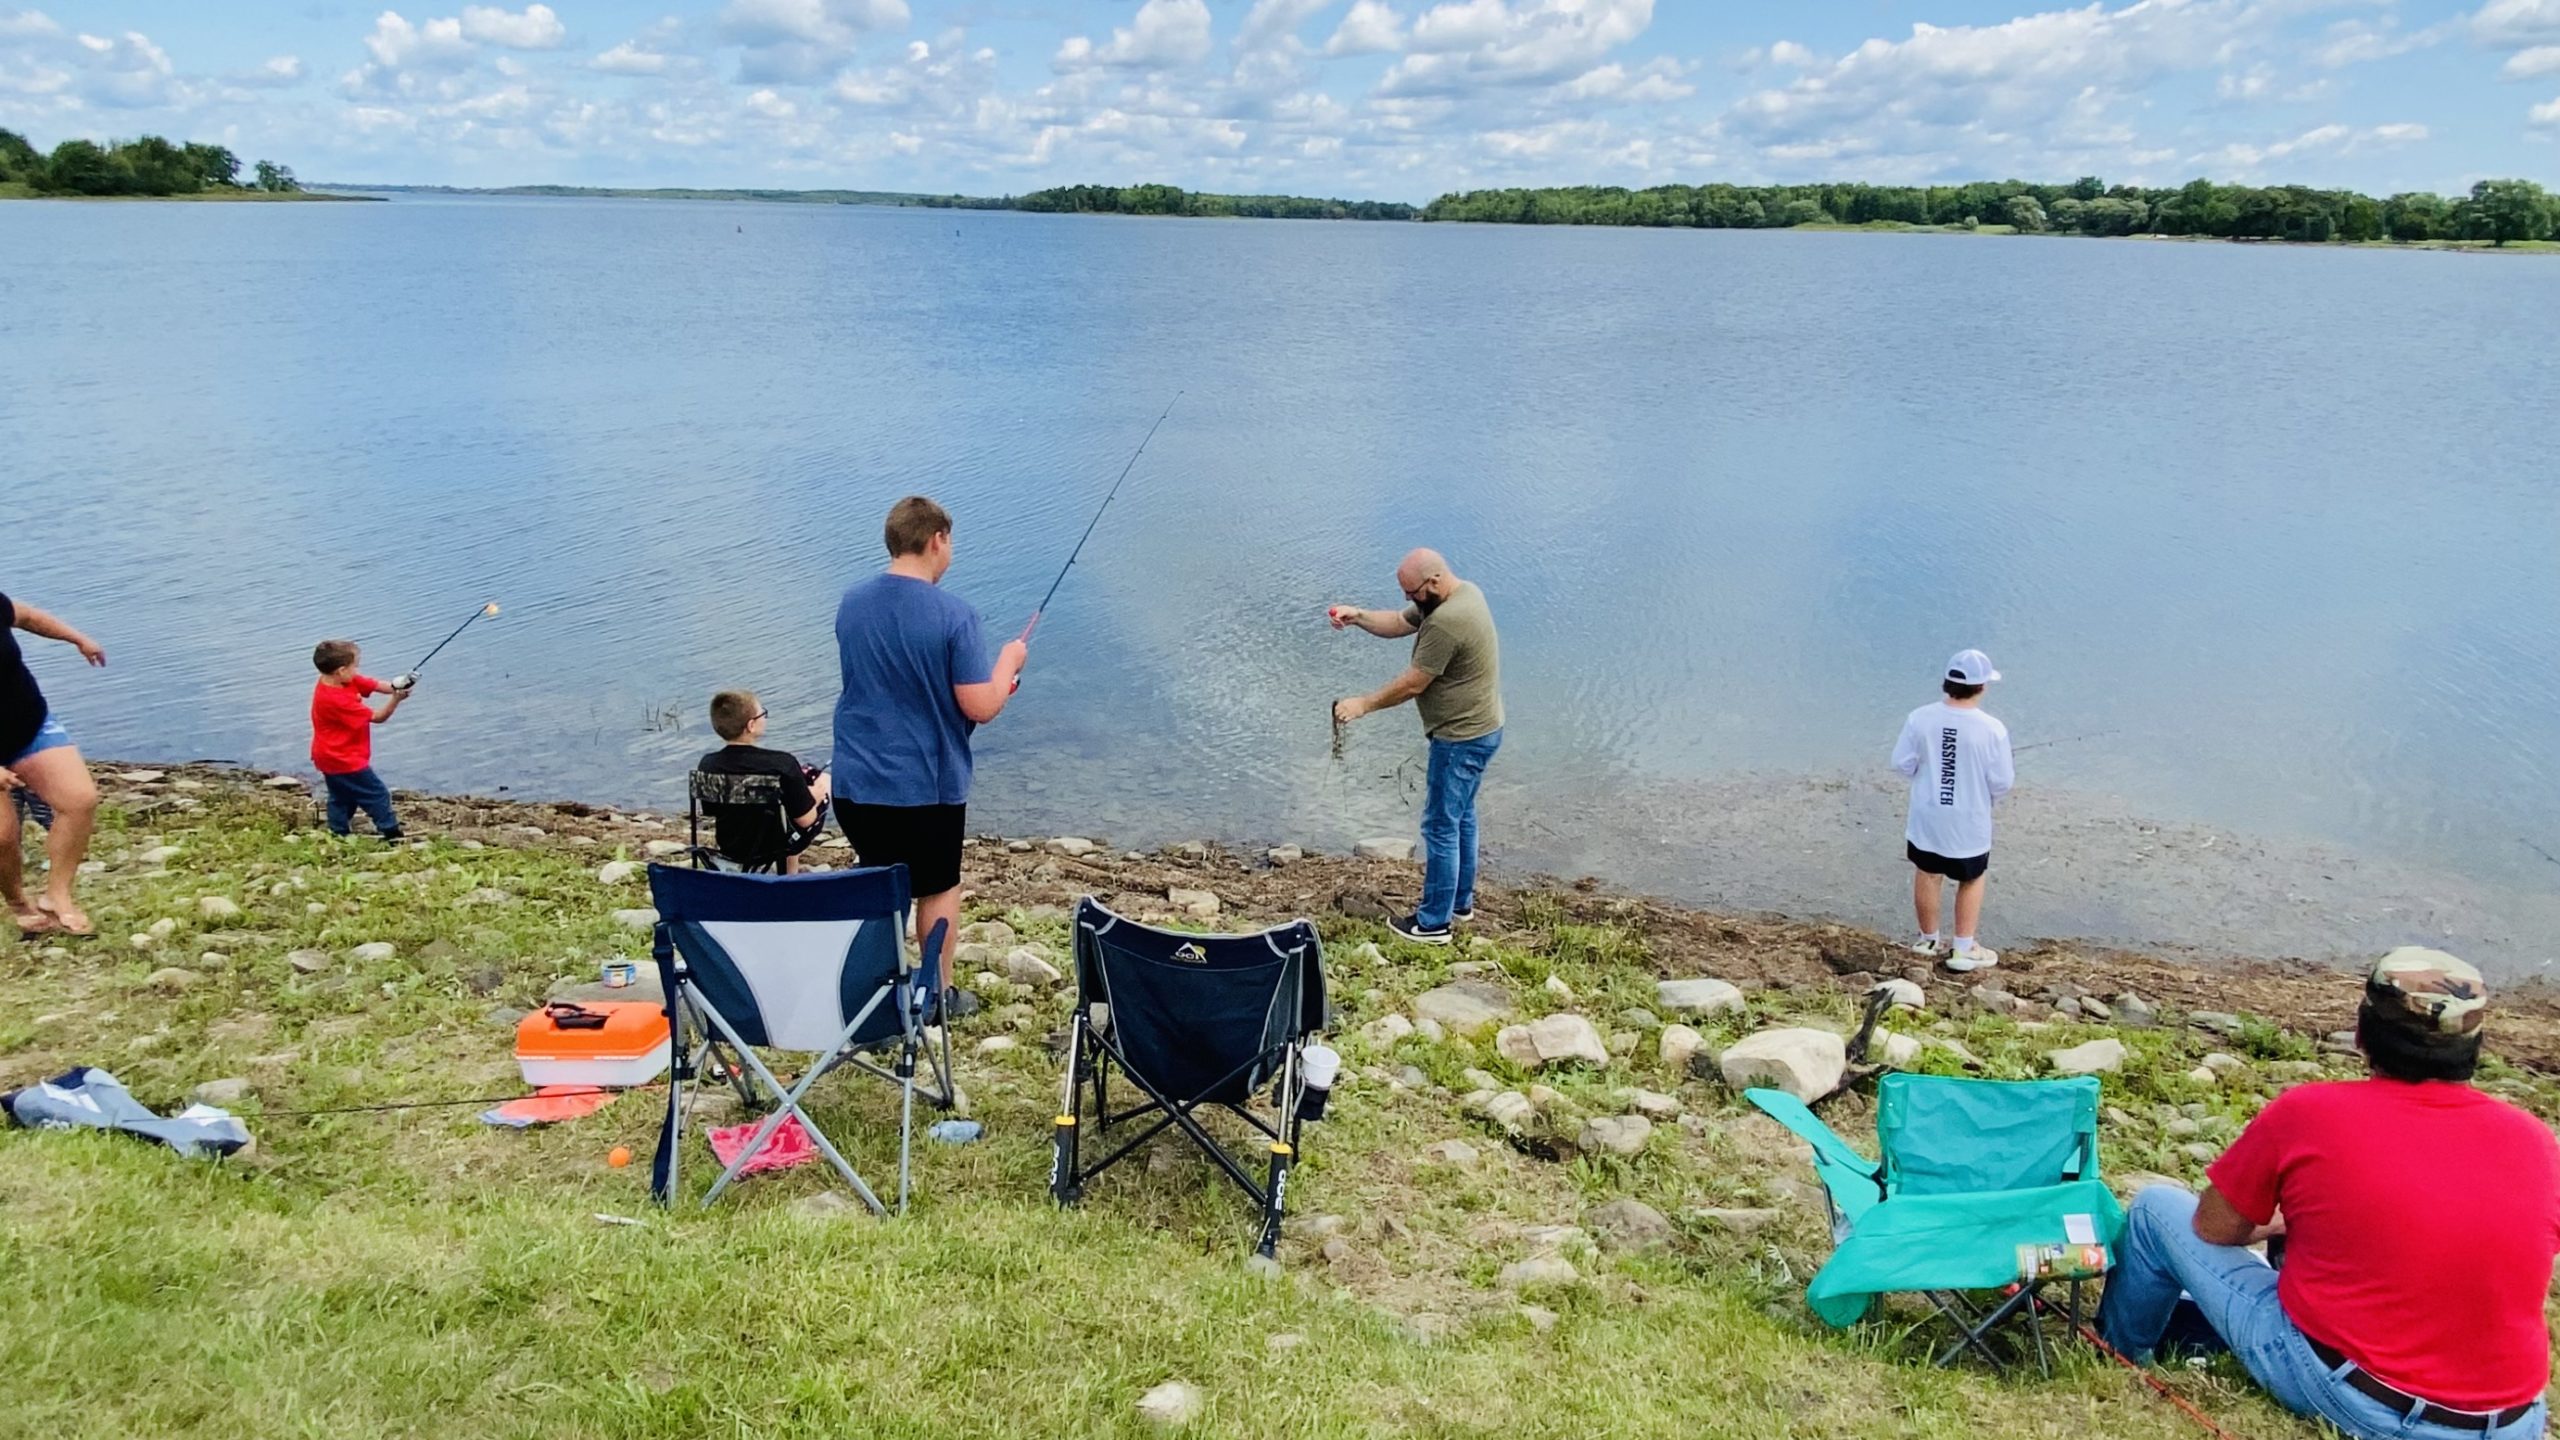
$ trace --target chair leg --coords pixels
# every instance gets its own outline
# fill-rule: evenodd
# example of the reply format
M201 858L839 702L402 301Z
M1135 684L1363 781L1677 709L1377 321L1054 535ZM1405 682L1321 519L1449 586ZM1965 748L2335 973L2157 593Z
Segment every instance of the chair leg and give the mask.
M1050 1190L1054 1201L1061 1207L1073 1206L1081 1200L1081 1187L1078 1175L1078 1115L1080 1070L1084 1063L1085 1014L1079 1009L1072 1022L1062 1106L1053 1123L1053 1156Z
M1264 1191L1264 1212L1261 1232L1255 1254L1267 1259L1274 1257L1283 1225L1287 1179L1294 1157L1293 1147L1285 1141L1270 1141L1268 1178Z

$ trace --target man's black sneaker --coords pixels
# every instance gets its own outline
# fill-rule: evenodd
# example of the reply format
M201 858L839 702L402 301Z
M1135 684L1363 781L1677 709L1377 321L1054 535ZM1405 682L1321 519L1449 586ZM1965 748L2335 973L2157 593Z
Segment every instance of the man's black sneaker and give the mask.
M1418 917L1390 918L1387 924L1395 934L1406 940L1425 945L1444 946L1452 944L1452 934L1449 926L1426 927L1419 923Z
M1471 907L1454 910L1451 917L1452 924L1472 923L1475 918L1475 910Z

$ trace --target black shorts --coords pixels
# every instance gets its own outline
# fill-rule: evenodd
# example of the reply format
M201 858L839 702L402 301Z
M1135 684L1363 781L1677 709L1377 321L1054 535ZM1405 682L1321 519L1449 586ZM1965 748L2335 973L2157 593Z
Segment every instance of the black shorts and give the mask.
M1989 851L1974 857L1950 858L1920 849L1906 841L1906 855L1911 864L1921 871L1945 877L1962 883L1981 878L1987 871L1990 859Z
M912 894L919 898L937 895L960 885L962 843L965 833L965 805L905 807L865 805L837 797L832 804L840 826L863 866L907 865Z

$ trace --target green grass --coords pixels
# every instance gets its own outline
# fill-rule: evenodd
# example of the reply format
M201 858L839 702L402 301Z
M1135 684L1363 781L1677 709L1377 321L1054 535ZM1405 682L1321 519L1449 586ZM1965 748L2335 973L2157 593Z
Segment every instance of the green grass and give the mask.
M1566 1004L1540 987L1553 973L1596 1020L1653 1000L1647 946L1630 928L1568 925L1559 906L1475 953L1407 949L1373 925L1327 922L1347 1078L1291 1187L1297 1215L1341 1217L1342 1256L1293 1237L1278 1282L1245 1271L1252 1217L1204 1161L1170 1146L1095 1181L1080 1211L1056 1212L1043 1194L1057 1071L1039 1039L1064 1014L1063 996L1002 993L959 1035L963 1078L990 1138L971 1148L919 1147L917 1207L903 1220L811 1213L797 1202L824 1189L816 1169L750 1180L717 1210L652 1211L644 1196L655 1096L633 1093L582 1123L520 1133L482 1128L470 1108L299 1118L257 1112L517 1092L507 1029L490 1015L645 946L608 913L644 900L593 876L615 848L569 849L558 837L392 851L312 837L270 796L210 789L195 810L107 820L86 896L106 935L79 948L0 953L13 1001L0 1028L0 1072L13 1085L77 1062L110 1066L148 1103L169 1107L205 1078L248 1077L254 1157L200 1165L120 1136L0 1132L0 1326L15 1339L0 1433L57 1436L1038 1436L1138 1434L1137 1396L1170 1377L1199 1385L1208 1408L1187 1434L1280 1436L2187 1437L2190 1423L2076 1346L2050 1383L1927 1369L1934 1333L1910 1310L1852 1332L1827 1332L1805 1316L1800 1288L1827 1248L1810 1187L1769 1126L1711 1084L1661 1073L1650 1036L1609 1069L1543 1076L1559 1116L1613 1114L1629 1085L1676 1091L1703 1123L1664 1127L1637 1159L1546 1163L1512 1151L1443 1095L1385 1082L1406 1064L1454 1091L1470 1066L1525 1084L1483 1037L1369 1047L1357 1031L1470 958L1499 964L1531 1015ZM2209 1135L2236 1123L2260 1092L2187 1081L2198 1048L2180 1033L2130 1033L2137 1060L2111 1088L2110 1163L2194 1176L2165 1131L2193 1111ZM1523 1232L1624 1194L1646 1199L1682 1230L1668 1253L1608 1257L1570 1246L1581 1280L1521 1298L1493 1281L1536 1243ZM893 1172L889 1092L848 1077L822 1085L815 1112L874 1181ZM1900 1016L1903 1027L1962 1040L1998 1074L2034 1074L2041 1051L2097 1032ZM2172 1379L2245 1435L2309 1436L2224 1371ZM1846 996L1765 990L1709 1031L1719 1042L1767 1020L1847 1024ZM1683 1218L1695 1207L1785 1206L1783 1225L1741 1238ZM1418 1164L1424 1145L1460 1137L1484 1153L1472 1171ZM1028 939L1062 942L1054 914L1014 912ZM397 957L368 967L345 955L363 940L393 941ZM306 977L285 956L304 946L332 952L331 968ZM981 1058L974 1042L1006 1031L1015 1004L1020 1046ZM169 964L202 976L174 994L146 982ZM162 841L184 847L164 872L130 857ZM218 928L198 917L207 894L243 907ZM146 950L126 938L165 916L175 932ZM2499 1080L2547 1106L2543 1081L2511 1072ZM696 1194L708 1175L698 1138L687 1155ZM1853 1135L1867 1101L1829 1107ZM628 1170L603 1163L616 1143L640 1153ZM1541 1332L1520 1300L1556 1314Z

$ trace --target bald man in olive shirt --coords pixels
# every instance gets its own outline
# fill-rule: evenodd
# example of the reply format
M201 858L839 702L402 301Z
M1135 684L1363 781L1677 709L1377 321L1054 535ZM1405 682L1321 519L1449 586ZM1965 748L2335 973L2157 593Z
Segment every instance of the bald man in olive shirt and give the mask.
M1401 611L1334 606L1327 612L1334 629L1356 628L1382 638L1416 637L1410 664L1404 672L1375 694L1336 701L1333 712L1336 725L1415 700L1429 741L1426 796L1420 827L1425 866L1424 893L1414 916L1388 922L1397 935L1423 944L1449 945L1452 922L1472 921L1478 866L1477 798L1485 770L1501 743L1504 715L1499 689L1499 641L1490 608L1479 588L1456 577L1438 552L1419 548L1403 558L1396 577L1409 605Z

